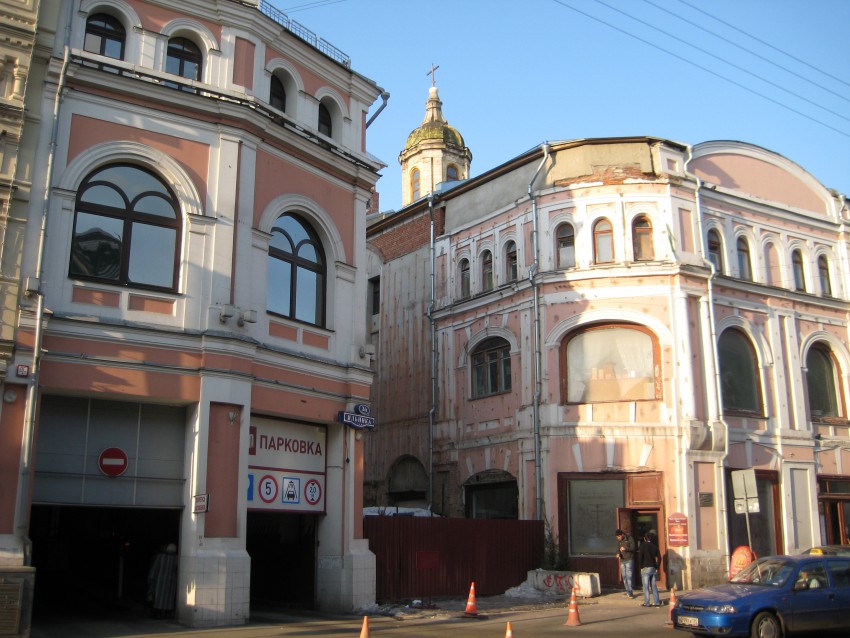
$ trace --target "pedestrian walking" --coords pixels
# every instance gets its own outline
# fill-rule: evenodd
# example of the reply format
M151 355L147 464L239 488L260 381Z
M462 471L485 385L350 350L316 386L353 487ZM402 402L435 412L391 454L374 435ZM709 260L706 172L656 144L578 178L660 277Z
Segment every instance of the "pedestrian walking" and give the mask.
M648 607L656 607L660 606L660 600L657 585L657 575L661 565L661 558L659 549L657 545L653 540L651 534L647 533L644 537L637 554L641 577L644 601L641 606ZM653 604L650 603L650 589L653 597Z
M634 598L633 585L634 559L636 548L636 544L634 538L622 529L618 529L614 532L618 542L618 550L617 554L619 564L620 578L626 590L626 595L630 598Z

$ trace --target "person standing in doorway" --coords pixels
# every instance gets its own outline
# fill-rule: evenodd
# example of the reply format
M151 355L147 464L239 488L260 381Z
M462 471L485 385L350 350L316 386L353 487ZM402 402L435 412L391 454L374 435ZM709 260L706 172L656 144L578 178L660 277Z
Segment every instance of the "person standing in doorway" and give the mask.
M176 604L177 575L178 569L176 547L175 543L170 543L163 551L159 552L155 558L148 575L148 599L152 607L152 613L155 618L169 618L173 616Z
M661 558L658 546L653 540L651 535L648 533L644 535L643 541L638 550L638 564L640 569L644 601L641 606L648 607L660 607L660 600L657 585L657 575L661 565ZM650 589L653 596L653 603L650 605Z
M621 529L617 529L615 533L618 543L618 550L617 554L619 563L620 578L623 583L626 590L626 595L630 598L634 598L633 585L634 558L636 549L636 543L632 536Z

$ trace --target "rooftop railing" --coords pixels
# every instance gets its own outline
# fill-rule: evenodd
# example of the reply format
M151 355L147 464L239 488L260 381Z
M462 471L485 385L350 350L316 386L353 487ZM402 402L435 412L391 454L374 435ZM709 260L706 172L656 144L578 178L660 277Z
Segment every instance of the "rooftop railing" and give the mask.
M329 57L349 68L351 67L351 61L348 55L325 40L319 37L313 32L278 9L265 0L260 0L259 9L262 13L270 18L301 39L313 46Z

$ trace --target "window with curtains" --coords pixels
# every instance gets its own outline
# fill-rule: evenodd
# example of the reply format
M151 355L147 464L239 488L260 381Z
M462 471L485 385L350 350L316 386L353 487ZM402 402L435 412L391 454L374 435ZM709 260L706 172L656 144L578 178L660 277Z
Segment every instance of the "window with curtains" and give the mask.
M723 331L718 340L718 354L721 384L721 390L724 413L732 414L755 415L759 416L763 414L759 368L755 350L748 336L740 330L732 328Z
M826 418L834 418L844 416L839 369L834 356L826 344L818 343L810 348L806 358L806 377L809 405L809 412L813 420L820 420Z
M752 269L750 256L749 243L745 237L739 237L737 241L737 251L738 259L739 277L744 280L752 281Z
M557 252L557 265L559 269L571 268L575 267L575 232L573 226L568 223L563 223L558 226L556 232L557 244L556 248Z
M475 348L471 355L472 373L472 393L473 399L509 391L511 388L511 368L510 345L504 338L494 337L484 341Z
M630 324L604 324L587 327L571 333L562 344L562 396L565 403L585 403L661 399L661 376L659 347L655 336L644 327Z

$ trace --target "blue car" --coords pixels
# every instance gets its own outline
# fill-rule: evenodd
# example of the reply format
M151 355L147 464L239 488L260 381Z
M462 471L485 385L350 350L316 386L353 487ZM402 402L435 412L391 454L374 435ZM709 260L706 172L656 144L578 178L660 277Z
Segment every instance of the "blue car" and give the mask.
M691 632L696 636L737 636L755 638L781 638L792 633L834 631L844 636L850 634L850 557L821 555L767 557L756 560L726 583L682 593L671 611L672 625L677 629Z

